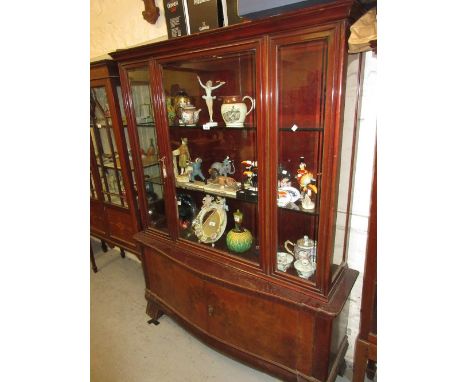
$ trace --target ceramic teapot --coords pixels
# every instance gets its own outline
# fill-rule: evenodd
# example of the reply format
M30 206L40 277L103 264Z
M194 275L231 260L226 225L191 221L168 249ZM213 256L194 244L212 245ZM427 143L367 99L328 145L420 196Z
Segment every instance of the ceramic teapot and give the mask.
M285 241L284 246L287 252L291 254L298 260L308 260L314 263L316 262L316 242L305 235L304 237L298 240L296 244L295 244L288 240ZM288 245L295 247L293 252L289 247L288 249Z
M221 107L221 113L227 127L244 127L244 122L247 115L251 113L255 106L255 101L249 96L244 96L241 100L241 96L228 96L223 98L223 103ZM243 102L245 99L249 99L251 103L251 108L247 111L247 105Z
M196 110L196 106L192 106L190 102L185 105L181 107L181 115L182 123L187 126L195 126L197 123L199 119L199 114L201 110L201 109Z

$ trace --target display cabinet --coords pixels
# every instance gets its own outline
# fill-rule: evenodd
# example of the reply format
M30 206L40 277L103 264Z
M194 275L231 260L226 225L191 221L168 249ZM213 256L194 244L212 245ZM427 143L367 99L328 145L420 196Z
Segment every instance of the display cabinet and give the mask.
M139 155L134 158L143 229L135 237L142 246L142 260L146 284L147 314L156 321L164 312L207 343L245 362L288 380L333 381L342 365L348 344L346 335L349 295L357 275L346 263L352 178L359 63L359 56L348 57L346 41L350 22L359 16L359 9L352 1L341 1L173 40L114 52L110 55L118 62L131 141ZM153 143L157 161L148 162L147 150ZM345 98L351 122L344 124ZM346 76L351 62L356 70L353 76Z
M90 93L90 120L91 148L90 153L91 175L90 207L91 227L91 235L101 239L103 250L107 249L106 244L119 246L121 250L121 255L124 256L124 248L138 255L139 251L133 236L140 228L139 218L134 181L134 170L132 160L132 151L129 144L128 131L123 106L123 100L118 73L117 64L111 60L102 60L91 63L90 76L91 80Z

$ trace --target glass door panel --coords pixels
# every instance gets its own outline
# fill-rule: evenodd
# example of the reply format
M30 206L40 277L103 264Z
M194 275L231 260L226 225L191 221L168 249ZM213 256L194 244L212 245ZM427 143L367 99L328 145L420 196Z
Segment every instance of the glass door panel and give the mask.
M138 141L138 153L132 153L131 163L132 175L134 175L134 163L133 158L137 155L140 157L144 179L143 179L145 187L144 191L147 205L146 212L147 220L150 227L158 229L168 233L164 202L164 187L162 169L156 133L154 115L152 105L149 78L149 71L147 67L142 68L132 69L127 71L128 78L131 92L136 125L136 133ZM128 132L125 127L125 135L128 140Z
M102 191L104 195L104 201L116 205L127 208L128 206L123 182L119 156L114 136L105 87L91 87L91 137L102 183Z
M255 51L218 55L179 62L171 62L163 65L163 79L173 167L178 204L179 232L180 238L218 249L220 253L259 264L258 219L258 188L263 186L257 182L257 136L255 102L256 92L256 68Z
M325 81L323 77L326 72L326 42L322 40L286 43L278 46L276 78L278 85L276 108L278 135L278 151L277 212L278 224L277 241L279 249L277 255L277 270L284 272L296 279L315 283L315 275L317 256L318 232L320 213L320 201L324 121Z

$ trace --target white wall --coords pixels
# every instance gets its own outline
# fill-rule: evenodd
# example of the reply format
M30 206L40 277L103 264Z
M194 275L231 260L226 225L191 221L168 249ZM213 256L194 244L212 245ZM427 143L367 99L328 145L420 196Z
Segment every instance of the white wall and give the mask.
M369 210L370 193L376 129L376 76L377 70L376 59L371 52L366 52L365 57L365 63L362 96L361 112L359 122L354 190L352 206L351 228L349 241L348 262L350 268L358 270L360 274L352 291L349 314L348 333L350 344L346 357L347 363L352 363L353 359L355 339L359 329L359 322L362 286L362 273L364 268ZM161 0L156 0L156 5L160 8L161 14L156 24L152 25L145 21L141 14L144 8L143 0L91 0L91 57L101 56L117 49L121 49L156 39L167 39L164 11ZM346 122L354 122L349 119L354 117L353 113L345 114Z
M352 203L351 228L349 241L348 260L349 267L360 272L359 276L351 292L348 328L348 334L350 346L346 355L346 360L350 365L353 361L355 340L359 330L359 324L364 264L366 251L370 198L374 155L376 132L376 111L377 59L372 52L367 52L365 55L361 108L359 120L356 162L354 181L354 187Z
M143 17L141 12L145 9L143 0L91 0L90 7L90 58L104 55L117 49L121 49L136 45L155 39L167 39L167 33L163 5L161 0L156 0L155 3L160 9L160 16L155 24L149 24Z

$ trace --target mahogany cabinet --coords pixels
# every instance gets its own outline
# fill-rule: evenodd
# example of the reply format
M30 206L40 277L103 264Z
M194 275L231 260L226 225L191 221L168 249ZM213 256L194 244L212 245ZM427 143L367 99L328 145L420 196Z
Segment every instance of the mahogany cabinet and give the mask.
M129 145L127 126L122 104L123 100L118 73L117 64L111 60L103 60L91 63L90 76L90 131L91 137L90 162L91 166L90 219L91 235L101 239L105 249L105 243L128 250L138 255L137 243L133 237L140 229L139 217L134 182L134 170L131 158L132 152Z
M171 40L113 52L111 56L118 62L126 113L133 156L143 229L134 236L142 246L142 260L146 284L147 314L155 320L165 313L211 346L285 380L332 381L343 366L348 342L346 334L350 291L359 273L347 267L347 250L355 141L355 122L359 75L347 76L351 63L359 70L360 56L347 57L348 28L360 13L357 5L350 1L339 1L277 16ZM350 123L344 123L345 101L352 117ZM148 160L148 150L154 151L154 160Z

